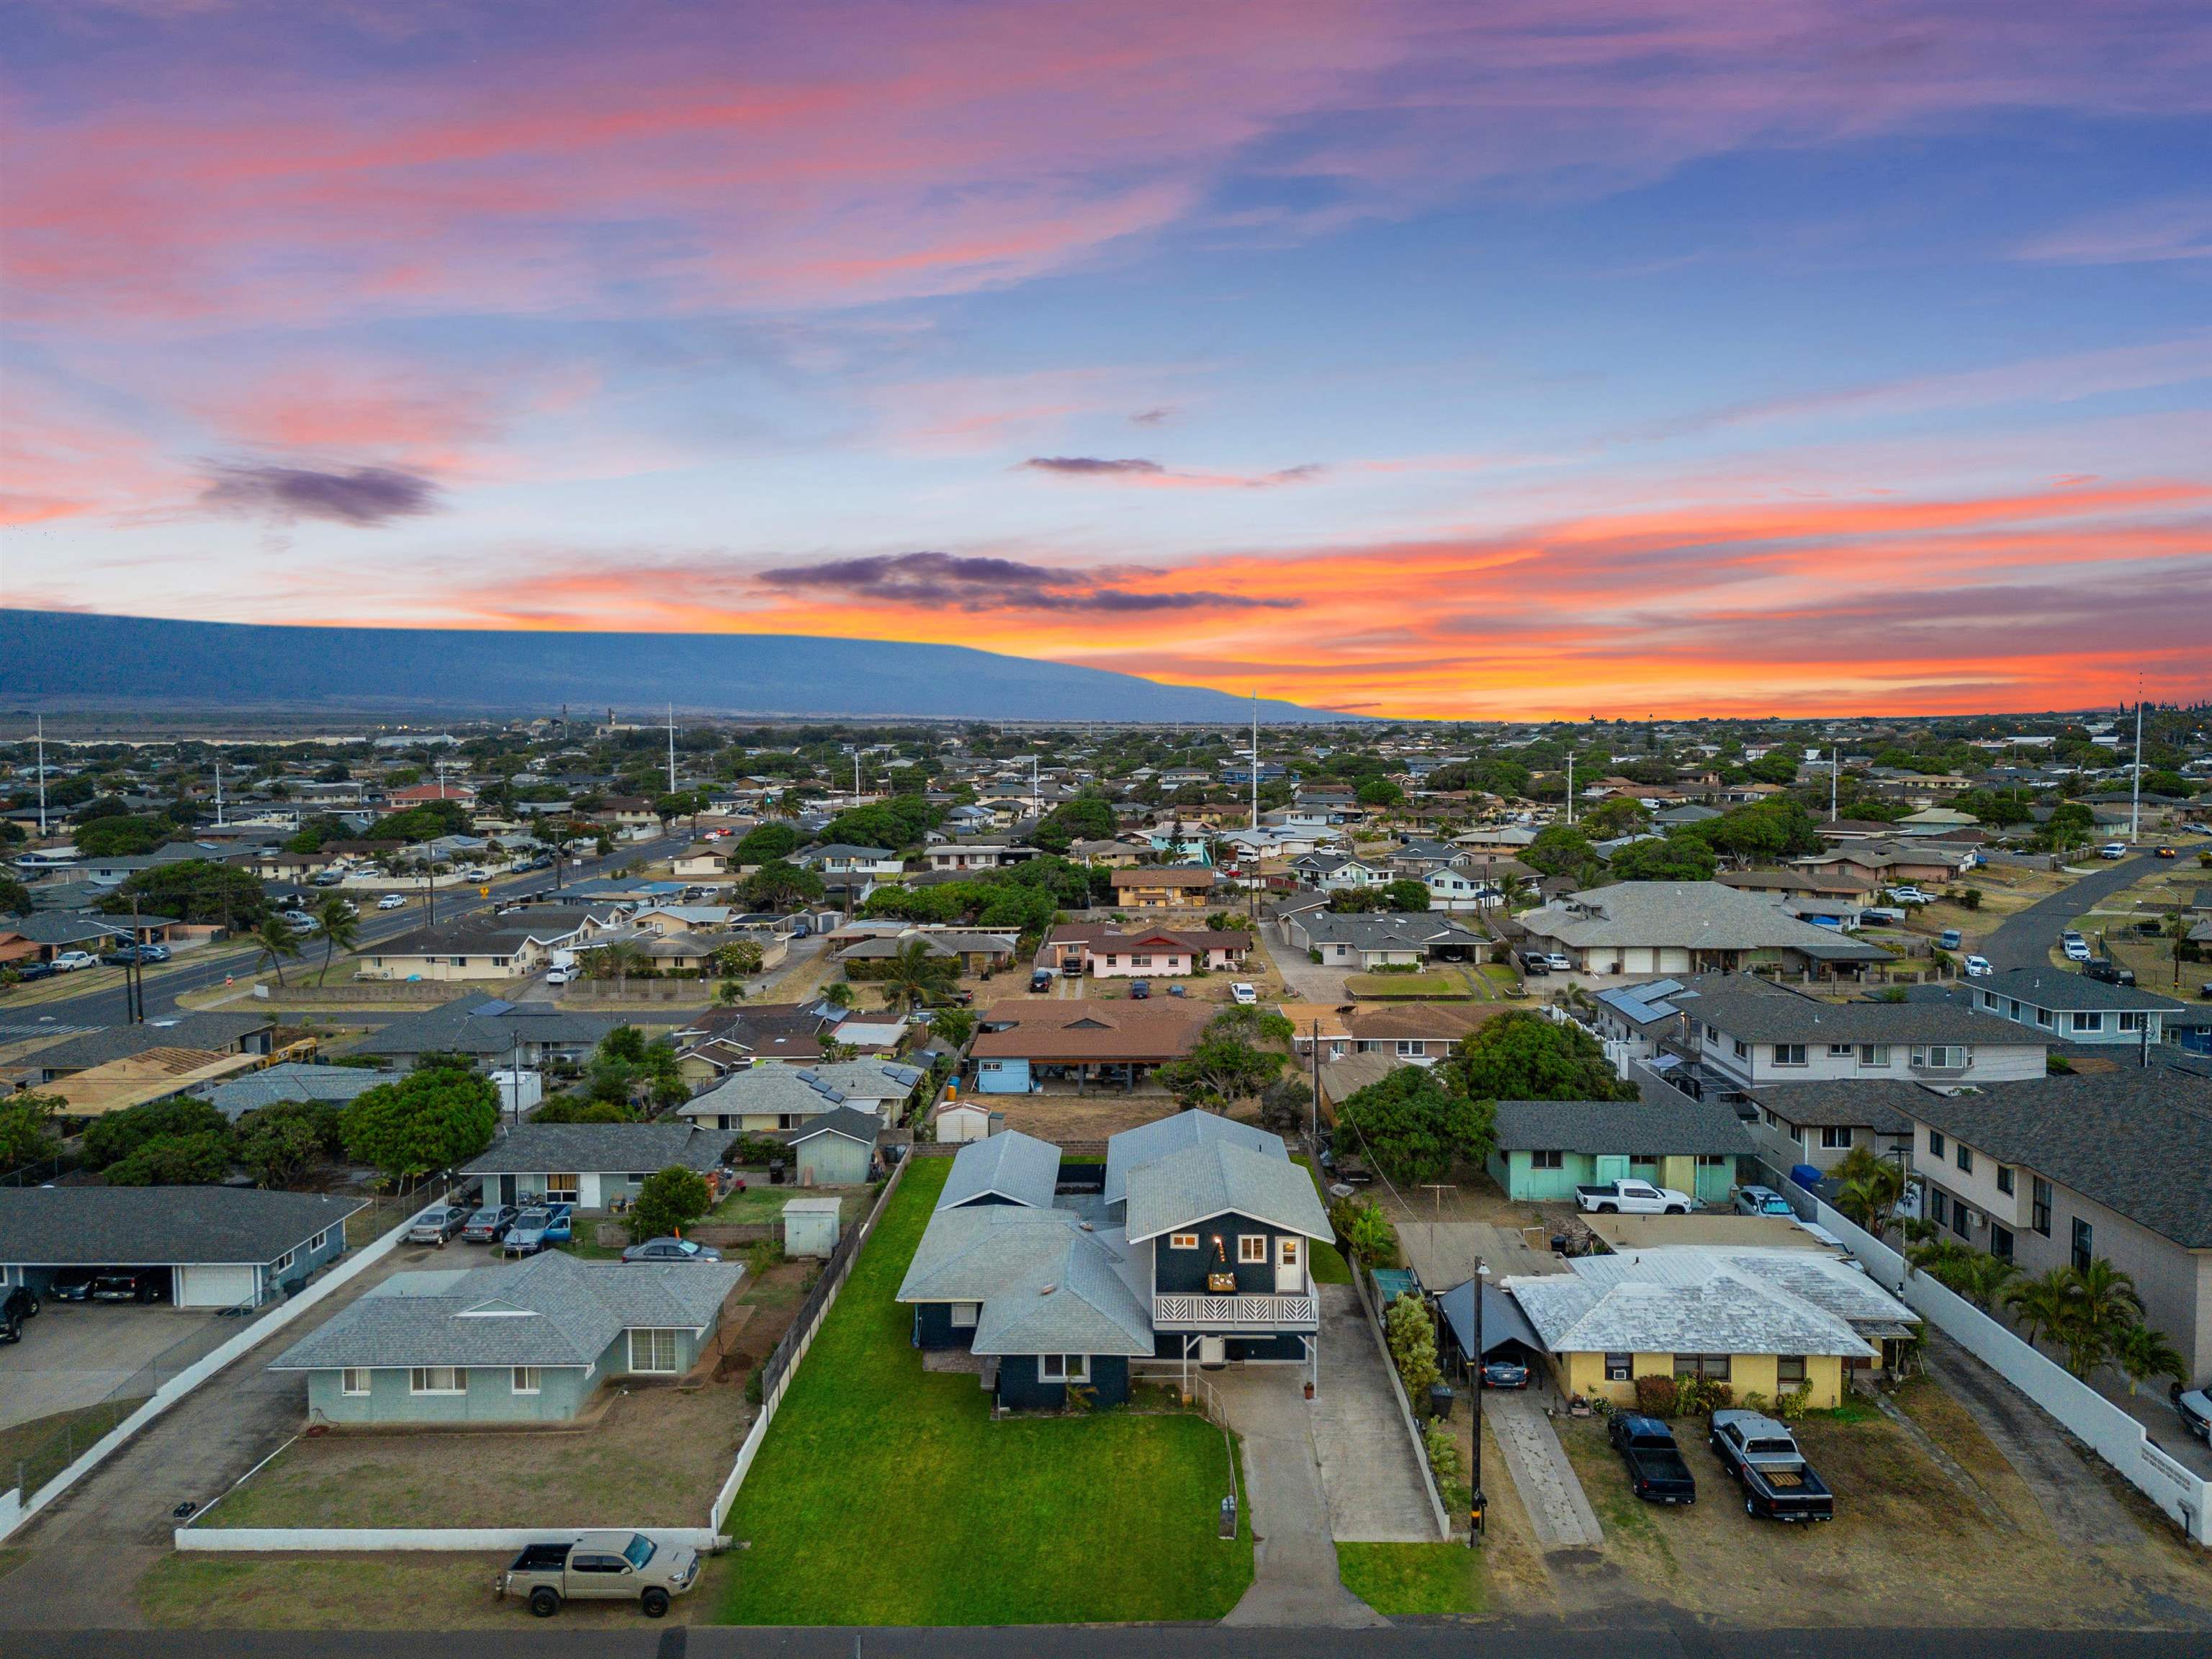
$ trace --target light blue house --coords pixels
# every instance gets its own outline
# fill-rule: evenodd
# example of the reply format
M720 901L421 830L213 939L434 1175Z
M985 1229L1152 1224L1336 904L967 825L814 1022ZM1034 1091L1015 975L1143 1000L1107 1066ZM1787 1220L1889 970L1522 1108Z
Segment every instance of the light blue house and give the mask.
M1635 1101L1500 1101L1496 1107L1496 1141L1487 1170L1511 1200L1530 1202L1572 1200L1577 1186L1636 1178L1689 1194L1705 1203L1725 1202L1737 1181L1738 1158L1755 1153L1757 1146L1731 1108L1693 1099L1662 1084L1647 1082Z
M309 1425L523 1425L573 1419L607 1381L676 1381L696 1364L745 1270L740 1264L586 1262L554 1250L515 1265L395 1274L379 1284L284 1353L270 1370L306 1373Z
M2166 1042L2167 1019L2191 1012L2181 1001L2134 987L2115 985L2052 967L2010 970L1972 981L1975 1008L2029 1027L2063 1044L2139 1046Z

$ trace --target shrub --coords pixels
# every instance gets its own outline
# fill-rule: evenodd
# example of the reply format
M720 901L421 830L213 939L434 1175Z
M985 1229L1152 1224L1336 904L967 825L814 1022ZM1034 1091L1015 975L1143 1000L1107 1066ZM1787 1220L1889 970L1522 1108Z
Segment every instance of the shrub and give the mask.
M1464 1479L1464 1461L1453 1435L1441 1425L1431 1422L1424 1428L1423 1439L1429 1462L1440 1485L1449 1486L1459 1483Z
M641 1187L629 1221L634 1243L675 1233L705 1213L711 1206L711 1195L703 1176L682 1165L672 1165L649 1176Z
M1778 1394L1773 1403L1773 1414L1784 1422L1797 1422L1805 1416L1809 1406L1810 1385L1808 1382Z
M1385 1312L1384 1323L1387 1342L1393 1359L1409 1396L1418 1402L1428 1389L1442 1379L1437 1359L1434 1327L1425 1307L1415 1295L1408 1291L1392 1302Z
M1743 1409L1762 1414L1771 1414L1771 1407L1765 1395L1758 1390L1747 1390L1741 1403Z
M755 1407L762 1406L764 1399L764 1370L759 1367L755 1367L747 1377L744 1391L745 1401Z
M1348 1198L1339 1200L1329 1208L1330 1221L1356 1260L1371 1268L1395 1266L1399 1259L1399 1242L1392 1224L1372 1200Z
M1964 908L1970 911L1979 910L1984 896L1980 890L1972 888L1962 889L1955 896L1956 902Z
M1638 1410L1646 1415L1662 1419L1673 1419L1678 1413L1678 1389L1675 1379L1666 1376L1647 1375L1635 1377L1634 1388Z

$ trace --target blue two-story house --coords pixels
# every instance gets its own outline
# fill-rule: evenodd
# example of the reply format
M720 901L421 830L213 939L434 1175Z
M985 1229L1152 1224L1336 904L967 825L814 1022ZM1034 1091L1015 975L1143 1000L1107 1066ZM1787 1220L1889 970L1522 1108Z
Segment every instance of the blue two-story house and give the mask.
M1103 1193L1059 1194L1059 1148L1014 1132L963 1147L897 1297L915 1308L913 1341L926 1350L962 1349L981 1357L983 1379L1000 1408L1060 1408L1073 1384L1104 1406L1126 1401L1133 1369L1183 1372L1195 1365L1277 1364L1317 1372L1318 1307L1309 1268L1311 1247L1332 1233L1309 1174L1290 1160L1280 1138L1209 1114L1189 1112L1111 1137Z
M1972 981L1974 1006L1981 1011L2028 1027L2063 1044L2153 1046L2166 1040L2168 1018L2190 1012L2186 1003L2134 987L2116 985L2055 968L2032 968L2008 971Z

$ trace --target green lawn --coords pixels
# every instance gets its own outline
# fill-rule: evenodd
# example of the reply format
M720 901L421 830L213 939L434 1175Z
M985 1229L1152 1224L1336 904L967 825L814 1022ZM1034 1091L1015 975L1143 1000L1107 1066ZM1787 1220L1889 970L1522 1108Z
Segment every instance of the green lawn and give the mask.
M1353 1282L1351 1269L1342 1255L1332 1243L1314 1240L1310 1248L1311 1277L1316 1283L1327 1285L1349 1285Z
M1457 1543L1340 1543L1336 1545L1340 1577L1347 1589L1384 1615L1472 1614L1482 1612L1485 1603L1485 1588L1479 1572L1480 1553Z
M769 1186L763 1176L743 1192L732 1192L713 1208L704 1219L714 1224L775 1224L781 1221L785 1204L795 1198L836 1197L842 1200L841 1219L844 1225L854 1225L865 1213L871 1190L867 1187L801 1188L794 1185Z
M1438 974L1352 974L1345 981L1346 993L1356 999L1464 1000L1470 1000L1468 985Z
M721 1607L727 1621L747 1624L981 1625L1217 1620L1233 1607L1253 1576L1249 1530L1232 1542L1215 1538L1218 1504L1231 1479L1222 1432L1197 1415L1107 1412L1087 1417L1015 1417L994 1423L972 1375L926 1373L910 1341L911 1312L891 1300L951 1167L949 1159L916 1159L810 1351L730 1516L726 1531L748 1543Z

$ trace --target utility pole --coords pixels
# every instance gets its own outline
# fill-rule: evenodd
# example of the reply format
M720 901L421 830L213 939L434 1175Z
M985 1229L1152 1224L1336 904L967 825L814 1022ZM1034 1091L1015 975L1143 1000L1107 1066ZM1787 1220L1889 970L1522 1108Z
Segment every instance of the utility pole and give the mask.
M46 773L43 745L43 714L38 717L37 730L37 762L39 799L39 823L40 837L44 838L48 833Z
M1829 821L1832 824L1838 820L1838 787L1839 770L1839 750L1832 746L1831 756L1832 766L1831 805Z
M2139 840L2140 821L2140 802L2142 768L2142 694L2140 679L2136 712L2135 751L2132 771L2130 831L2130 839L2131 845Z
M1565 799L1565 821L1571 826L1574 820L1573 770L1574 757L1571 746L1567 759Z
M224 812L222 789L222 762L219 749L214 751L215 799L217 828L224 827Z
M1256 836L1260 827L1259 787L1258 768L1261 762L1257 735L1257 690L1253 693L1253 711L1251 733L1250 795L1251 799L1251 828Z
M1310 1103L1310 1122L1309 1140L1316 1156L1319 1151L1318 1127L1319 1074L1321 1050L1319 1024L1316 1016L1312 1022L1311 1064L1311 1097Z
M672 794L677 791L676 734L673 722L672 701L668 704L667 720L667 764L669 793Z
M132 922L131 957L126 965L126 1006L128 1024L145 1024L143 989L143 958L141 955L141 915L139 896L134 893L132 896Z

